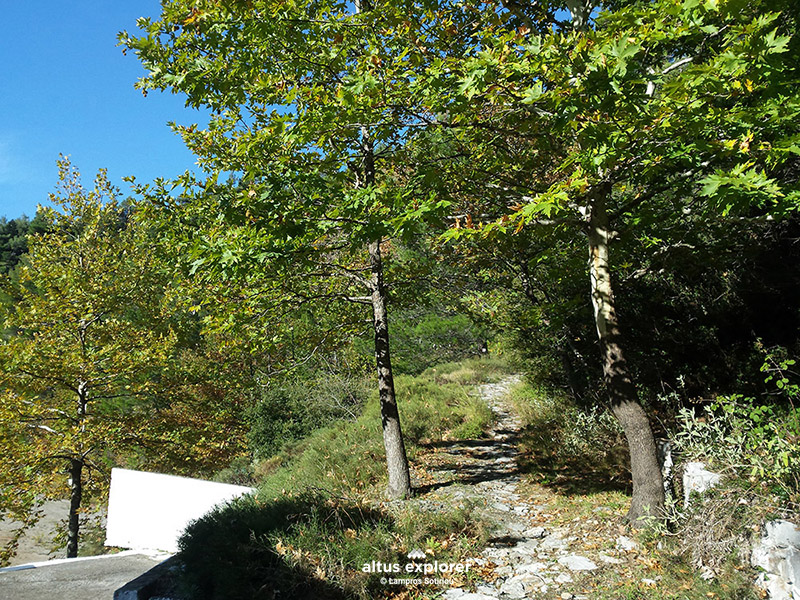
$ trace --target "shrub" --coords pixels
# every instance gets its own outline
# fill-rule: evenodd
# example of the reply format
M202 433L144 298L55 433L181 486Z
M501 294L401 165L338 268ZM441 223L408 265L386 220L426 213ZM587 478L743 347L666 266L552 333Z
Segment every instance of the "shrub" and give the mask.
M630 482L627 464L627 450L620 425L608 410L602 407L580 407L561 393L524 382L519 384L512 395L515 406L524 426L521 437L521 467L542 483L568 492L589 493L614 490L627 490Z
M258 459L268 458L279 452L284 445L302 439L315 430L335 420L344 419L354 420L360 412L369 394L369 385L365 378L335 373L322 373L312 377L281 383L265 390L249 413L250 429L248 440L252 453Z
M392 320L393 365L398 374L418 374L439 363L446 361L455 361L481 355L487 339L487 332L473 323L465 314L449 314L421 313L414 311L397 313Z
M391 521L384 514L355 505L344 504L323 495L307 493L264 502L253 496L246 496L214 509L189 525L179 542L181 562L183 566L185 593L198 600L227 600L281 597L345 598L344 591L330 580L326 573L319 571L315 560L303 561L304 551L298 551L288 539L305 536L316 544L335 543L352 531L356 539L368 532L379 534L389 528Z
M765 358L761 368L766 386L765 392L760 399L737 394L721 396L698 412L687 408L679 410L675 435L676 446L687 459L702 459L716 464L717 468L726 468L737 476L758 477L795 491L800 489L800 409L795 404L800 397L800 383L792 369L796 362L787 357L785 349L777 348L766 350L759 346Z
M190 524L180 540L180 560L183 566L183 593L196 600L228 600L288 597L331 599L348 598L373 598L384 586L379 583L381 573L363 573L362 566L374 560L383 563L406 563L406 553L415 548L436 549L436 560L452 562L463 560L485 541L486 535L478 520L473 519L470 508L434 513L408 508L392 514L316 491L285 495L267 500L252 496L243 497L217 508Z
M786 496L794 496L800 488L800 409L758 403L754 399L734 395L720 398L702 411L700 417L691 409L682 409L678 416L678 430L675 436L676 446L682 453L684 459L702 459L718 469L727 470L730 475L752 479L758 478Z

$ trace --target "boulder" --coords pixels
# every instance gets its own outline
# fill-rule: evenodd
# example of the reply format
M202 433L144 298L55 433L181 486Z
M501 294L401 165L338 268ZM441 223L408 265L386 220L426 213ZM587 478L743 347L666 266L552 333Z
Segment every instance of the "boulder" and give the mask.
M763 569L757 580L757 585L766 591L771 600L800 600L800 532L795 524L784 520L777 520L765 523L762 532L762 537L754 546L751 556L751 563L753 567Z
M700 462L690 462L685 465L683 477L684 497L684 508L688 507L692 492L702 494L719 484L721 480L721 475L707 470L704 463Z

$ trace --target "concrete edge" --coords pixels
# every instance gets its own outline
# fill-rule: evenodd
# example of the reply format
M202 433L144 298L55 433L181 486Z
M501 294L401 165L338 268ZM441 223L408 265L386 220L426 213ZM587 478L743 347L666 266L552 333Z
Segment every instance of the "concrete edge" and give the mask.
M0 568L0 573L38 568L62 564L88 561L109 559L119 557L138 555L143 555L151 558L168 557L173 556L169 553L159 552L151 552L139 550L127 550L125 551L109 554L71 558L57 559L22 564L8 567Z
M177 564L177 559L176 555L172 555L135 579L129 582L114 592L113 600L148 600L157 592L162 581Z

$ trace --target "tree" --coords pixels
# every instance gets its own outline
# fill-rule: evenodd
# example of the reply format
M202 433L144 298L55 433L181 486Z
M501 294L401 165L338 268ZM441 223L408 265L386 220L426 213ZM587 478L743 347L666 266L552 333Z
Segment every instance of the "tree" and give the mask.
M0 432L0 447L6 462L0 473L4 516L14 516L25 522L40 498L57 492L63 483L63 471L68 473L70 502L66 556L77 556L81 509L88 497L104 488L108 468L125 449L153 437L157 428L147 417L149 401L159 388L157 376L165 374L175 337L158 316L163 285L147 251L148 241L131 210L122 206L104 172L100 172L91 191L82 188L78 174L65 158L59 162L60 194L50 197L59 209L43 209L43 217L50 225L48 231L28 237L29 252L19 274L18 300L6 310L4 324L7 332L0 346Z
M389 495L400 498L411 494L410 481L393 381L389 337L385 261L389 237L409 232L416 221L404 217L420 208L413 204L414 189L399 186L395 172L381 164L402 149L414 117L392 100L393 89L406 65L405 48L387 43L387 38L370 27L372 7L356 3L356 10L342 2L302 2L290 5L282 2L193 3L182 0L165 4L160 21L139 20L145 35L138 39L121 33L121 44L137 53L150 74L139 83L145 89L169 89L186 94L189 106L204 106L213 111L209 128L177 127L202 164L214 172L235 172L242 184L225 200L221 218L234 223L244 218L256 224L261 238L234 259L231 247L221 253L240 264L256 255L255 268L263 268L264 260L273 253L292 256L295 266L304 264L318 274L336 275L362 286L367 293L356 299L372 307L374 347L389 479Z
M10 273L18 263L20 259L27 251L27 235L34 233L42 233L46 225L39 211L32 220L24 215L16 219L8 220L4 217L0 218L0 273Z
M591 19L577 17L571 25L530 15L530 24L512 28L512 15L491 14L480 28L481 43L466 57L450 57L416 81L420 104L428 106L466 158L452 162L452 181L468 178L477 194L466 194L469 225L451 231L450 237L478 236L485 239L530 227L570 227L588 240L590 292L610 406L624 427L630 450L634 489L629 518L636 524L643 516L660 514L664 499L653 437L625 358L624 341L614 298L612 246L620 231L645 236L650 226L688 218L713 219L734 215L748 217L782 214L796 206L797 109L795 16L789 3L783 13L769 12L760 4L662 1L614 3ZM653 252L660 250L665 240L649 238ZM591 15L590 4L584 3L575 14Z
M458 203L460 217L447 237L491 239L533 227L557 228L574 248L588 249L587 275L606 388L612 410L624 426L630 449L634 491L629 516L633 522L660 513L664 500L653 435L626 360L623 330L617 314L613 246L621 232L636 236L655 252L665 249L665 241L651 234L654 226L684 219L779 216L796 207L797 142L796 7L788 2L779 6L734 2L660 0L614 3L595 11L591 2L568 2L572 18L566 20L560 3L475 2L371 3L370 9L353 15L346 3L168 3L162 21L140 23L148 35L136 40L123 36L124 43L138 52L151 72L144 85L185 91L189 104L207 106L217 113L208 130L182 128L183 136L208 166L244 173L246 182L277 178L297 194L265 194L263 204L242 198L237 207L292 224L276 229L291 237L301 230L313 241L336 229L352 243L367 244L408 226L450 203ZM553 260L560 252L541 254L541 260ZM376 172L372 157L385 161Z

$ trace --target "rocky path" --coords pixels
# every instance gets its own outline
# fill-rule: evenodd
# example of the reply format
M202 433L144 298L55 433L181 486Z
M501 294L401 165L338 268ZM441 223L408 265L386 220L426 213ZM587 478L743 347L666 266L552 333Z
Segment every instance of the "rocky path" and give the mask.
M553 526L548 502L532 494L529 484L522 484L517 465L517 443L522 425L511 409L507 396L519 377L509 377L497 383L484 384L477 390L493 410L495 422L486 439L438 444L425 459L425 468L437 480L429 485L419 502L427 509L470 503L494 524L489 545L479 556L471 559L480 575L474 591L457 587L448 589L440 596L446 600L507 600L525 598L559 598L565 600L590 598L576 582L587 572L622 564L636 548L636 543L622 535L611 539L610 544L598 544L589 532L603 521L602 513L578 523Z

